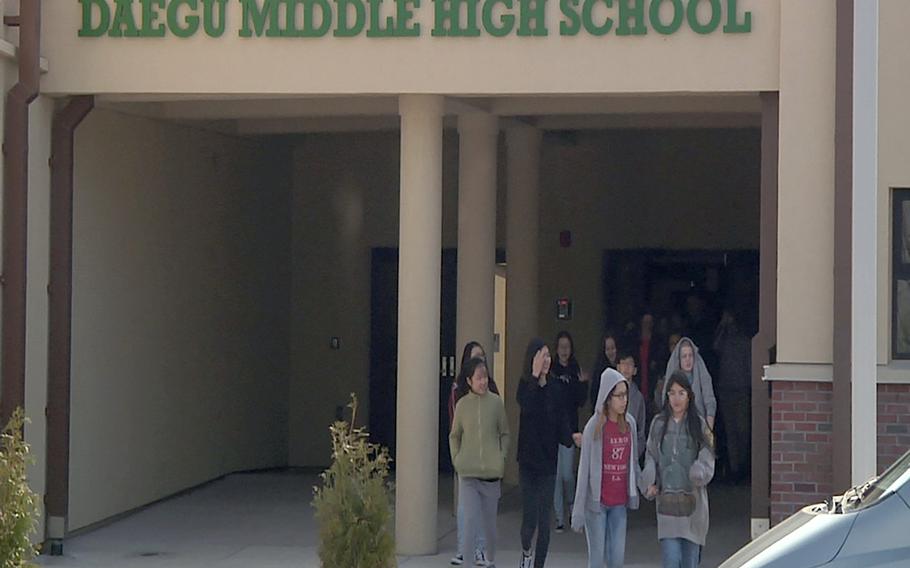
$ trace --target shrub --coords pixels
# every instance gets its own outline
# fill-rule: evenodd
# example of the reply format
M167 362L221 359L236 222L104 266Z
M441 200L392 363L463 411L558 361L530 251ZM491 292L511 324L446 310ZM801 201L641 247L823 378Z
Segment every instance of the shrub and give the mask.
M2 443L0 443L0 568L19 568L23 566L31 566L30 561L35 555L36 549L28 537L37 530L38 497L28 486L25 466L33 460L29 454L29 447L22 437L23 426L27 421L21 408L15 411L9 422L2 431Z
M339 420L330 427L332 442L332 464L322 475L322 486L316 488L313 502L320 535L319 555L322 565L327 568L388 568L396 565L392 519L392 488L388 479L390 458L387 449L368 442L368 434L365 429L354 427L358 403L354 394L349 406L352 410L351 424Z

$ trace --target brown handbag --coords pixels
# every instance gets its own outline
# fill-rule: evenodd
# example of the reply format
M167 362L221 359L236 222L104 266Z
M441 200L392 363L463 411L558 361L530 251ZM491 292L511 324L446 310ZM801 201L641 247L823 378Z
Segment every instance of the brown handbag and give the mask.
M657 512L662 515L677 517L686 517L690 516L694 513L696 502L694 493L678 491L662 492L657 497Z

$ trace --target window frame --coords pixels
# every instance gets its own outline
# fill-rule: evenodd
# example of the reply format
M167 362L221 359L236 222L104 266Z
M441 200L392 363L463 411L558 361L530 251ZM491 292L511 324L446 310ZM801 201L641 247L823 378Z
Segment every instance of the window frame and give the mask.
M907 213L910 217L910 188L900 187L902 188L892 188L891 193L891 301L890 317L891 321L891 339L890 343L891 359L899 361L910 360L910 344L905 351L900 351L898 330L899 318L899 305L898 286L901 281L910 282L910 257L906 262L903 258L902 240L904 229L903 216L905 202L908 207ZM910 243L906 252L910 255ZM910 218L907 224L910 231Z

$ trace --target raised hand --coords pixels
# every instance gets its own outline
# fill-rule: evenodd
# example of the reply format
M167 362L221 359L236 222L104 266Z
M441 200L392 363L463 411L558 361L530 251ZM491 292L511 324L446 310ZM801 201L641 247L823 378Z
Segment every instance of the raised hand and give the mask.
M542 375L545 363L546 355L543 349L540 349L534 356L532 363L532 375L540 381L542 387L546 383L546 377Z

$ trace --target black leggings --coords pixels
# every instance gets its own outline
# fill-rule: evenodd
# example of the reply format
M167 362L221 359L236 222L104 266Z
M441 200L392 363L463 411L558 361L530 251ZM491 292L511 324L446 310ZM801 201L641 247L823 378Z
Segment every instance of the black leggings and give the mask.
M535 531L537 531L536 549L534 556L534 568L543 568L549 548L551 516L555 486L555 473L541 474L520 468L520 479L523 507L521 534L522 547L525 551L530 550Z

